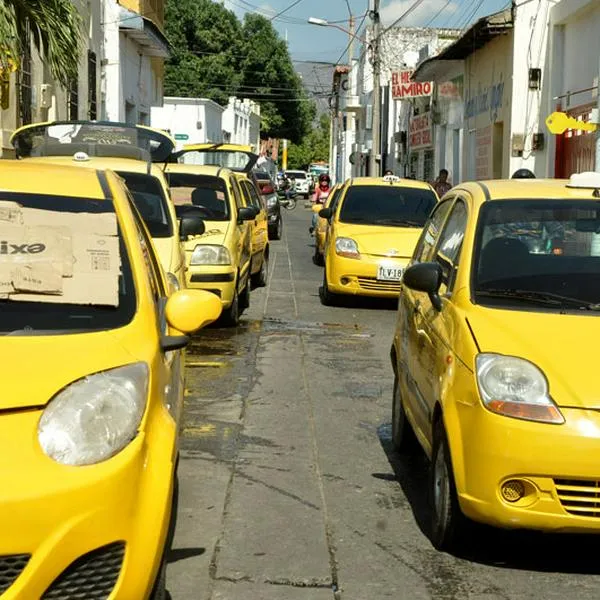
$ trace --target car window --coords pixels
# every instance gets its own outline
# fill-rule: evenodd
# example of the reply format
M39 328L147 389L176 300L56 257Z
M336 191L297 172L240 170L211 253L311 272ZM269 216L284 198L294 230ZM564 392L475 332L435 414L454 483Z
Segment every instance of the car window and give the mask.
M242 193L238 184L238 183L234 177L230 177L230 182L233 192L234 199L236 206L238 210L244 206L242 195Z
M11 202L21 209L35 209L38 222L50 226L61 224L61 237L64 224L69 220L84 219L98 215L113 215L117 225L119 269L115 277L116 306L95 302L94 284L90 283L92 273L83 276L83 281L88 281L90 299L85 304L73 301L68 297L77 283L78 276L75 272L69 277L63 273L58 283L63 287L62 293L56 293L51 296L33 292L25 294L7 292L0 296L0 335L18 335L23 331L29 335L39 332L48 335L114 329L127 325L134 317L136 310L136 293L129 256L115 212L113 202L109 199L102 200L54 195L0 192L0 202ZM95 253L92 257L91 268L98 271L108 268L107 259ZM32 251L33 257L43 257L39 250L40 244L36 244L36 253ZM80 237L86 244L90 238L84 234ZM79 233L72 229L73 234ZM80 264L85 268L84 261ZM51 267L56 268L57 263Z
M477 303L534 309L563 309L561 302L568 302L567 307L580 308L600 302L600 250L595 242L600 229L600 202L594 201L547 199L529 200L495 200L484 204L480 211L473 262L472 283ZM554 301L550 300L544 305L541 296L549 294L559 295Z
M457 269L467 222L467 211L466 204L459 198L453 206L444 226L437 245L435 253L435 260L441 265L443 274L443 282L449 292L452 289Z
M163 187L157 177L148 174L125 172L119 171L118 173L124 180L131 193L136 206L152 237L159 238L173 237L174 230Z
M425 225L419 241L415 249L414 256L414 260L418 262L424 262L428 260L431 255L431 252L437 241L441 228L452 205L454 198L445 200L438 204L432 213Z
M199 175L186 173L173 172L165 174L171 191L171 197L175 205L181 205L192 204L199 207L205 211L207 220L216 221L226 221L230 219L231 211L226 182L218 177L207 175Z
M249 181L245 182L244 183L247 189L250 199L251 205L261 210L264 208L263 203L260 196L253 183Z
M349 187L344 197L339 214L339 221L344 223L391 226L415 227L422 228L429 214L436 203L437 199L433 191L426 189L418 189L400 186L388 186L356 185Z
M305 173L304 172L296 171L287 171L286 174L288 177L296 179L306 179L307 177Z

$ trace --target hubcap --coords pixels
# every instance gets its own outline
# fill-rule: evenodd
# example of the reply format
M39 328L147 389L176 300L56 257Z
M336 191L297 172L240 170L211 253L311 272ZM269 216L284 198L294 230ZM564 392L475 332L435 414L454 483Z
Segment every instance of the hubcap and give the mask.
M434 466L433 486L434 504L435 511L439 521L445 518L447 511L447 506L449 495L449 481L445 458L444 447L440 446L437 453Z

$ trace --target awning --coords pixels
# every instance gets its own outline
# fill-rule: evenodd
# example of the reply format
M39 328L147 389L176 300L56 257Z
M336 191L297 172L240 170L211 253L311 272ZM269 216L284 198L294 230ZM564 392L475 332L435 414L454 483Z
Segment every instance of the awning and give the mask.
M151 19L142 16L135 12L119 6L119 29L124 32L131 38L135 40L144 50L144 54L155 57L168 58L170 55L170 46L168 40L160 29Z
M440 78L444 78L448 68L458 64L466 58L498 36L507 34L513 27L512 9L509 8L482 18L475 22L461 37L438 54L425 60L419 64L412 75L412 79L416 81L436 81Z

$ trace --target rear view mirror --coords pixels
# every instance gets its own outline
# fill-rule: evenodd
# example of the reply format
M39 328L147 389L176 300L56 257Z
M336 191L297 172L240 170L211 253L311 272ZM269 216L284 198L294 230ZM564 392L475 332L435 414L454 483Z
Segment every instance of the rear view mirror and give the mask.
M190 236L197 236L202 235L205 231L204 219L205 215L201 208L191 205L176 205L175 210L176 214L180 222L179 231L181 240L184 241Z
M239 209L238 216L238 223L242 223L242 222L254 220L258 213L257 209L254 207L243 207Z
M331 208L323 208L318 213L320 217L326 219L330 219L333 214L333 212Z
M416 263L410 267L404 272L402 280L407 287L413 290L427 293L435 309L440 311L442 307L441 300L438 293L442 280L442 270L440 264L433 262Z

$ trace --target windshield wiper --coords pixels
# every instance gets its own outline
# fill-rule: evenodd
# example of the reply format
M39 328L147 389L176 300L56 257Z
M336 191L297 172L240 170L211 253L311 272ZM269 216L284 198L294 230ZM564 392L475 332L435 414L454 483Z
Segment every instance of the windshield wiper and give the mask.
M600 303L589 303L583 300L577 298L565 296L549 292L517 289L487 289L476 291L476 295L487 297L492 297L516 299L547 305L562 307L569 305L588 310L596 311L600 310Z
M396 219L388 218L386 219L375 219L372 221L376 224L404 225L411 227L423 227L422 223L416 221L405 219Z

